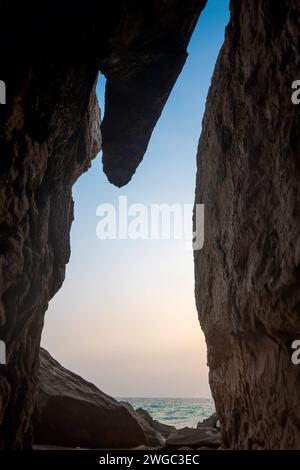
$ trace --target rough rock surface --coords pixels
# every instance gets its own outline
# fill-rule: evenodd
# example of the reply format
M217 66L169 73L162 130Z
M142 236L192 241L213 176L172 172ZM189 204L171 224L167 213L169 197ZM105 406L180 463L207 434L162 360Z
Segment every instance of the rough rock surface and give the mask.
M196 428L191 428L187 427L176 430L171 433L166 440L165 448L170 449L176 449L183 448L196 449L204 447L208 449L218 449L221 445L221 441L220 432L216 429L207 425L206 427Z
M103 125L104 168L110 180L120 186L130 179L142 157L154 126L185 60L187 42L205 1L157 0L147 2L133 1L88 2L71 6L56 0L19 2L1 0L0 42L5 45L1 57L1 78L7 84L7 104L0 107L0 338L7 342L7 365L0 368L0 447L22 448L26 445L37 380L39 346L44 314L50 299L61 286L70 252L69 234L73 213L71 189L74 182L87 167L100 146L99 119L94 88L98 69L107 76L106 110ZM299 145L300 135L299 108L291 104L291 82L299 78L299 0L232 0L230 24L212 81L198 154L196 201L206 203L206 238L203 250L195 253L196 299L199 316L207 341L211 385L222 430L224 446L236 448L300 448L300 396L300 370L290 362L290 342L300 337L300 269Z
M299 108L291 103L291 82L300 78L300 46L299 41L300 9L298 0L242 0L232 0L231 5L231 17L224 44L217 62L207 102L202 135L199 145L196 202L205 204L205 247L195 254L196 298L200 321L206 337L211 386L225 446L242 449L263 448L267 449L300 448L300 368L291 363L291 342L300 336L300 184L299 146L300 142L300 119Z
M209 427L216 428L218 427L218 418L216 414L217 413L215 413L210 416L197 424L197 428L205 427Z
M102 392L97 387L83 379L79 376L61 366L57 361L53 359L47 351L41 348L40 355L40 369L38 398L33 420L34 428L34 443L41 445L50 445L91 448L131 448L143 445L154 447L161 445L164 441L161 437L138 413Z
M124 8L121 12L121 18L117 37L113 38L115 50L112 61L104 61L100 68L107 78L105 98L105 113L102 125L103 145L103 168L110 181L117 186L122 186L128 183L142 159L145 152L154 127L162 111L171 90L187 58L186 48L199 15L208 0L184 0L169 0L165 1L157 0L143 2L139 1L127 2L135 7L127 15Z
M88 168L91 159L100 149L99 112L94 89L97 72L96 68L83 66L56 68L54 73L51 64L40 64L38 68L19 69L14 97L9 93L8 104L0 108L0 152L1 156L0 173L0 336L6 343L7 363L0 371L0 447L26 447L26 435L29 430L29 421L34 405L34 397L37 381L39 347L44 315L50 299L60 287L64 279L65 267L70 255L69 234L73 215L72 186L80 174ZM74 97L78 93L81 97L74 106Z
M144 420L148 422L149 425L164 437L167 438L172 432L176 430L177 429L173 426L167 425L156 420L152 418L152 417L147 411L142 408L139 408L135 410Z
M7 91L6 104L0 106L0 338L7 343L7 365L0 368L0 448L21 448L31 445L29 428L37 381L39 347L44 315L49 301L60 287L64 279L65 267L70 255L69 235L73 212L71 189L76 180L89 166L91 160L100 149L99 112L95 97L95 85L98 69L107 76L105 116L103 125L104 145L104 166L110 180L119 185L129 180L142 157L155 124L186 58L186 47L200 12L207 1L155 0L147 2L132 0L69 3L56 0L18 2L2 0L0 6L3 20L0 30L0 41L3 45L1 57L1 80L5 81Z

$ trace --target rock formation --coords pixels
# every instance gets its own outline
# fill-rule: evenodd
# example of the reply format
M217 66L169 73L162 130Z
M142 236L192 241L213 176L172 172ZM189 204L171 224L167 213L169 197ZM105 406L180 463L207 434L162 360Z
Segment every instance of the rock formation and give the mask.
M156 0L145 2L134 0L71 3L54 0L19 2L0 0L2 24L0 29L1 55L1 80L6 84L6 105L0 104L0 337L7 344L7 365L0 368L0 448L23 448L30 445L30 419L33 409L37 380L39 347L44 315L49 301L61 286L70 254L69 235L73 215L72 186L76 180L89 166L100 147L99 112L95 96L95 84L99 69L107 78L105 114L103 125L104 168L110 180L117 185L122 185L130 179L145 151L152 131L186 58L186 47L198 17L206 1Z
M221 439L220 432L215 428L211 426L204 426L200 427L194 428L185 427L174 431L167 437L165 447L167 449L178 449L182 448L193 449L219 449L221 445Z
M101 391L94 385L88 382L77 375L61 366L46 350L41 349L40 356L39 389L33 421L34 435L34 443L41 445L65 446L70 447L113 449L114 448L132 448L143 445L154 448L163 444L164 440L143 418L140 414L135 412L132 407L124 405Z
M186 47L198 17L206 1L176 0L85 2L79 5L55 0L19 2L1 0L1 44L6 46L1 55L1 79L6 85L6 105L0 104L0 337L7 344L7 365L0 367L0 448L23 448L30 445L30 422L37 384L39 346L44 314L49 301L61 286L70 253L69 234L73 216L72 185L87 168L100 147L99 112L95 97L95 84L99 69L107 78L105 115L103 125L103 165L109 180L120 187L129 181L143 156L152 131L186 58ZM298 0L231 0L231 18L210 89L198 153L196 201L205 204L206 237L203 250L195 253L195 292L200 321L206 337L211 386L221 424L224 446L236 448L299 448L300 372L290 361L290 342L300 337L299 303L300 299L299 246L300 207L298 150L300 126L298 108L291 103L291 82L299 78L300 62L298 37L300 18Z
M153 418L147 411L141 408L134 410L129 403L117 401L100 390L94 385L60 365L45 349L40 348L39 384L36 403L32 421L34 431L33 436L34 448L43 449L55 448L114 449L130 449L134 448L145 449L193 449L197 448L216 449L221 445L220 433L216 426L217 419L215 414L206 419L198 424L197 428L184 428L180 429L161 423Z
M0 192L1 246L0 265L0 295L1 321L0 336L6 342L7 364L0 370L0 447L22 447L26 445L26 434L29 428L29 421L34 405L34 397L37 381L39 347L44 315L50 299L60 287L64 279L65 266L70 256L69 235L73 214L71 187L80 174L88 168L91 159L100 149L99 112L94 89L97 73L96 69L82 66L57 69L53 75L52 66L43 64L38 69L28 68L26 72L20 68L21 80L18 76L14 98L9 92L9 103L4 111L1 107L0 146L1 159ZM79 93L83 98L74 107L73 98L74 93ZM39 86L44 83L42 92Z
M214 428L217 429L219 428L218 423L219 425L219 421L216 413L215 413L210 416L197 424L197 428L208 427Z
M300 448L300 399L298 391L300 384L300 369L291 362L291 342L300 337L299 303L300 299L300 231L300 176L299 155L300 129L299 108L291 103L291 83L299 78L300 66L299 32L300 26L300 9L298 0L271 1L231 0L231 20L226 31L225 42L217 62L207 102L197 160L198 165L196 203L205 203L205 243L202 251L195 252L195 292L200 321L206 337L211 387L221 425L224 446L238 449L291 449Z
M176 430L177 429L173 426L168 425L160 422L152 418L152 417L146 410L142 408L139 408L135 410L149 425L164 437L167 438L172 432Z

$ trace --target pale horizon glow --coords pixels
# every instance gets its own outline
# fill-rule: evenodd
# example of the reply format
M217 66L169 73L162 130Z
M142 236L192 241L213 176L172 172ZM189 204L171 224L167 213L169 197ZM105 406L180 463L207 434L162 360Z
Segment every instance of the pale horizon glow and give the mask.
M103 202L117 205L119 196L126 195L130 203L166 203L193 204L196 169L196 155L206 97L216 59L224 38L224 29L229 17L227 0L210 0L199 21L189 46L189 57L154 131L146 154L131 182L121 189L111 186L102 171L101 155L97 156L88 172L79 179L74 188L75 216L71 232L71 257L63 286L51 302L45 318L42 345L63 365L96 385L107 394L117 397L210 398L205 340L199 324L194 298L193 252L185 249L185 240L99 240L96 235L96 207ZM104 79L100 77L97 90L100 105L103 110Z

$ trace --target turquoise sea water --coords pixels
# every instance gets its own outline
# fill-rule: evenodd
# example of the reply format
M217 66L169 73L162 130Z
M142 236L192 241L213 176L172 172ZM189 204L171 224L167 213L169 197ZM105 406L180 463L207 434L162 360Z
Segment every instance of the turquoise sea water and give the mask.
M197 423L208 417L215 412L215 409L213 400L209 398L133 398L127 398L117 398L120 400L128 402L136 409L140 407L148 411L153 418L163 423L175 426L177 428L181 428L186 426L191 427L196 427Z

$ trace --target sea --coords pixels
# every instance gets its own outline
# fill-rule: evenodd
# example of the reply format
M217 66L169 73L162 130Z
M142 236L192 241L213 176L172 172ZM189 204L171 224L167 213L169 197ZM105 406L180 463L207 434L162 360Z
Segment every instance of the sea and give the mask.
M213 400L210 398L147 398L123 397L117 399L119 400L128 402L132 405L134 409L142 408L149 412L153 419L155 419L162 423L174 426L177 428L188 427L196 427L198 422L210 416L215 412L215 408Z

